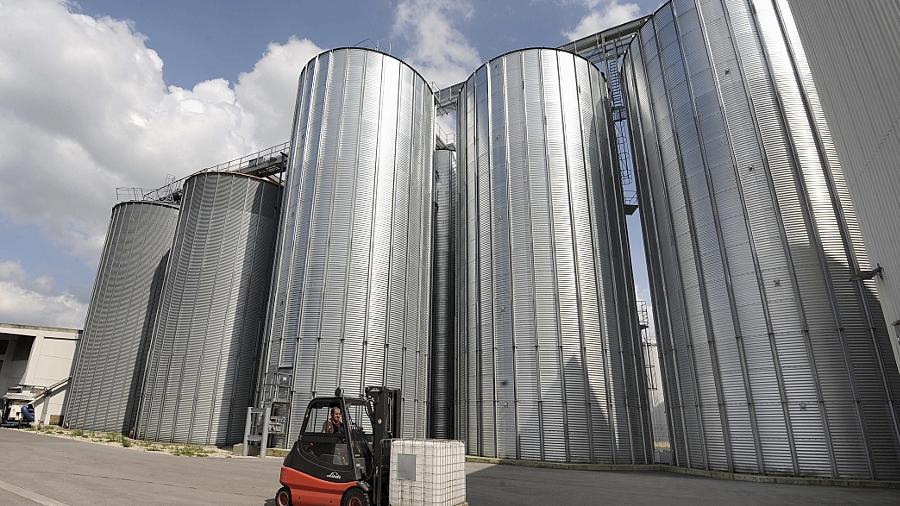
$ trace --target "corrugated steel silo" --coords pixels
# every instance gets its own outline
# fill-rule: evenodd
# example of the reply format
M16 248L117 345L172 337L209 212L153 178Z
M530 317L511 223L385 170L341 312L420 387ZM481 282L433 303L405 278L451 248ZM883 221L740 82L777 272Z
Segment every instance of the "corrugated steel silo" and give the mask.
M287 418L288 430L283 445L296 439L307 403L315 394L332 395L338 385L351 394L360 394L366 385L383 385L402 388L405 436L424 436L427 392L427 366L430 298L432 201L431 178L434 137L434 99L430 87L418 73L400 60L374 50L346 48L324 52L309 62L301 74L273 285L266 354L259 403L279 400L273 411ZM285 377L291 386L289 398L280 398L275 389Z
M631 120L635 149L658 336L665 359L663 365L675 459L680 466L755 473L886 479L900 479L900 447L895 400L900 384L881 311L870 284L859 281L857 270L869 268L853 209L805 61L782 0L684 0L663 4L632 42L625 60Z
M876 277L866 283L875 284L890 333L896 361L900 362L900 277L892 274L900 271L900 213L896 204L900 189L900 179L897 175L897 161L900 155L900 94L895 91L900 78L900 65L896 64L896 48L900 39L900 3L895 0L869 0L852 2L852 8L843 0L787 0L790 9L783 10L792 14L820 100L857 212L871 264L882 267L885 275Z
M438 149L434 155L434 177L433 181L434 203L432 255L432 276L429 396L429 437L447 439L456 437L454 424L456 391L456 274L456 240L457 178L454 150Z
M65 423L73 428L101 431L128 433L132 430L140 392L140 382L178 214L178 206L154 202L133 201L120 203L113 207L111 219L73 372L73 377L66 401Z
M247 407L251 405L255 368L265 326L265 317L274 255L281 187L267 180L234 172L204 172L190 177L185 183L179 219L159 306L159 312L149 351L137 435L143 439L184 443L227 445L242 440Z
M625 225L621 185L611 152L608 89L599 69L581 57L553 49L527 49L495 58L476 71L465 83L459 95L457 153L459 166L461 238L459 252L464 269L457 285L464 287L459 348L465 376L460 378L459 409L460 436L466 440L470 455L569 462L646 463L651 459L649 416Z

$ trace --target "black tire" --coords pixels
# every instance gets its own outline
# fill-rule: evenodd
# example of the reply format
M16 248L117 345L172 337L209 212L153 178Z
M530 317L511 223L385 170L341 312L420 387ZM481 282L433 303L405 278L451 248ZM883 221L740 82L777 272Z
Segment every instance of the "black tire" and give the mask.
M275 502L276 506L292 506L291 493L289 488L285 486L278 490L275 497Z
M371 501L369 495L365 493L362 489L355 487L346 491L341 501L342 506L371 506Z

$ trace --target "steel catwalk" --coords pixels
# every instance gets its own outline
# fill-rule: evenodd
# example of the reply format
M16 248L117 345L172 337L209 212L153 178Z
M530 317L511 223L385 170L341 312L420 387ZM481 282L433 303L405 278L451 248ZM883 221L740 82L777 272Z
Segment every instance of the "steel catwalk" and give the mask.
M622 200L622 190L610 141L609 100L605 78L591 62L570 53L552 49L529 49L502 55L479 68L465 83L459 95L457 140L460 194L460 311L459 359L461 363L458 424L469 455L536 460L628 464L651 461L650 423Z
M71 384L66 400L65 424L72 428L129 434L132 430L138 406L141 379L161 288L178 216L178 206L153 202L133 201L114 205L82 336L73 369Z
M286 438L277 442L286 445L297 437L308 401L317 394L331 395L339 385L352 395L361 393L365 385L384 385L403 389L403 436L425 437L427 404L427 368L431 272L432 164L434 136L434 100L431 88L415 70L394 57L367 49L347 48L324 52L309 62L300 75L276 264L259 403L275 402L273 412L286 418Z
M455 437L454 421L456 390L456 298L456 212L458 204L455 151L439 149L434 154L433 186L434 202L432 257L432 291L430 349L429 403L431 408L429 415L429 438L451 439Z
M265 317L274 255L281 187L267 180L232 172L205 172L193 176L185 182L182 204L148 357L137 431L138 438L158 441L212 445L227 445L242 441L247 407L251 405L255 368L265 326Z
M868 266L855 215L806 64L782 0L680 0L664 4L633 40L624 62L633 139L652 292L675 460L680 466L752 473L852 478L900 479L900 445L895 400L900 383L881 310L870 283L853 279L856 270Z

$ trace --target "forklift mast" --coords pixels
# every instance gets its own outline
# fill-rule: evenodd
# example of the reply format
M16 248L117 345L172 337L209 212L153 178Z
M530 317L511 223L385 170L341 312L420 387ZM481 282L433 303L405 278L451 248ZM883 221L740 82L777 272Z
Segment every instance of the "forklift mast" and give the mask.
M364 389L367 402L367 406L373 427L373 454L375 467L373 499L376 504L388 504L390 460L390 448L391 440L401 436L402 426L402 402L399 389L380 386L369 386Z

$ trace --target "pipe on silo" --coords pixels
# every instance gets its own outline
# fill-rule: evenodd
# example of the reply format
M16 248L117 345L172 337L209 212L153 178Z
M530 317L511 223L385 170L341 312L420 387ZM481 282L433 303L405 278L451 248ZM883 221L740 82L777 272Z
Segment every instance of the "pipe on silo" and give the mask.
M148 357L137 434L139 438L159 441L211 445L227 445L242 441L247 407L251 405L252 384L263 334L274 253L281 192L280 186L264 179L233 172L204 172L190 177L185 184L180 215L159 306L159 312Z
M265 349L257 404L273 403L273 412L286 418L287 434L275 444L288 445L297 438L308 401L316 395L332 395L337 386L352 394L361 394L367 384L402 388L404 436L425 436L431 261L432 190L431 178L434 135L434 99L430 87L416 71L398 59L376 51L358 48L328 50L309 61L300 76L285 194Z
M461 236L459 244L462 325L459 337L460 382L458 421L470 454L492 457L571 462L646 463L651 460L649 414L627 243L621 186L610 142L608 86L598 69L584 58L554 49L528 49L503 55L482 66L465 82L458 99L457 157L459 170Z
M73 371L73 375L67 396L64 422L68 427L97 431L130 433L133 428L140 391L141 378L178 214L178 206L155 202L131 201L114 206Z

